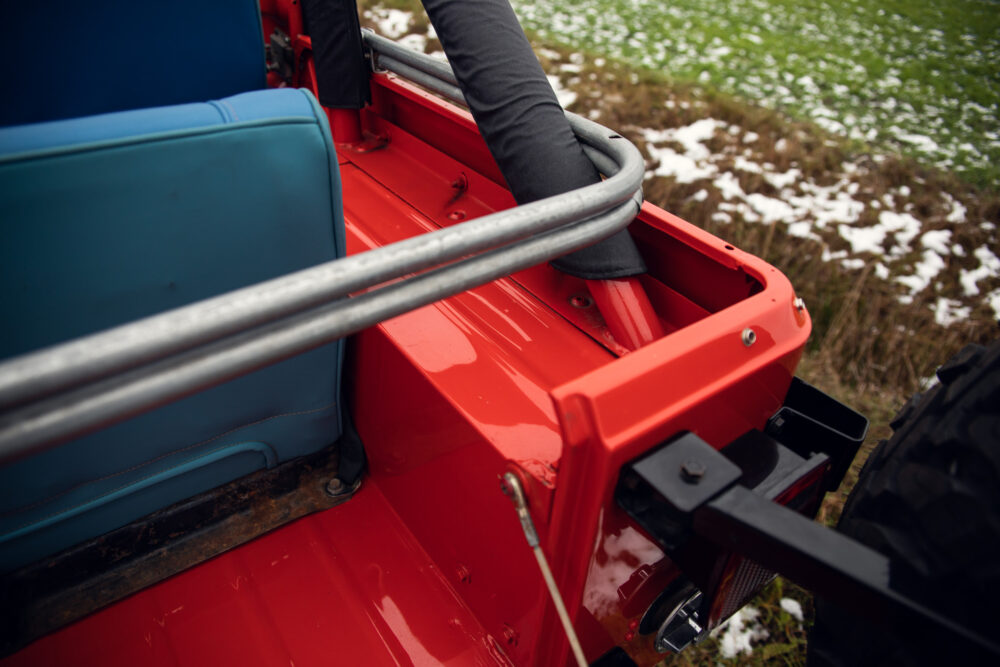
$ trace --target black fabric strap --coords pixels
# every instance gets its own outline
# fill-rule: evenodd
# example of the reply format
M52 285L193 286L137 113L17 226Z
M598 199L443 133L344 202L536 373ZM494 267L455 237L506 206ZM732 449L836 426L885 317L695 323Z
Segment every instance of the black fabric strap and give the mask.
M312 41L319 100L322 105L331 108L359 109L370 102L369 66L364 56L357 9L355 0L303 0L302 6L306 31Z
M530 45L507 0L423 0L423 4L440 40L480 130L517 202L523 204L599 182L600 175L582 150ZM645 266L630 236L623 231L603 241L554 261L553 266L569 274L588 279L616 278L645 273Z

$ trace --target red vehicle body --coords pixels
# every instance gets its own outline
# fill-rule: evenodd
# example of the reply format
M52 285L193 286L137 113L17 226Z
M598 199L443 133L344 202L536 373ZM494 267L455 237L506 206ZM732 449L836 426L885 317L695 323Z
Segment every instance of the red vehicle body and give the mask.
M636 626L656 597L679 572L663 551L614 501L621 466L680 433L692 432L718 449L765 423L781 407L810 331L810 318L784 275L766 263L648 203L629 229L651 270L641 279L666 336L632 352L615 342L582 281L543 264L384 322L357 335L347 362L345 386L370 466L359 491L342 505L303 518L134 594L32 643L3 661L5 665L389 664L565 664L570 657L567 641L508 499L500 491L498 477L512 471L521 480L540 539L589 661L620 645L639 663L651 664L663 658ZM470 114L389 72L372 77L372 104L358 115L329 109L341 170L350 255L515 205ZM298 68L294 84L314 88L309 37L303 36L296 0L262 1L265 36L279 28L292 36Z

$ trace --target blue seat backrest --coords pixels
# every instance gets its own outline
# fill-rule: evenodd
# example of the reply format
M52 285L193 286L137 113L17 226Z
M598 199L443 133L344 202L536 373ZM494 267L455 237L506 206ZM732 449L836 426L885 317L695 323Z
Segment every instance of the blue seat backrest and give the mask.
M168 0L99 0L93 3L37 0L4 4L6 23L4 50L9 61L4 73L4 102L0 106L0 126L83 116L122 110L205 101L265 87L264 47L258 6L256 0L208 0L180 2Z
M7 358L334 259L344 254L344 235L337 162L325 117L316 100L304 90L260 90L213 102L134 111L0 130L0 295L4 324L0 331L0 358ZM9 570L125 524L153 511L266 466L322 449L340 434L339 385L340 343L326 346L0 469L0 571Z

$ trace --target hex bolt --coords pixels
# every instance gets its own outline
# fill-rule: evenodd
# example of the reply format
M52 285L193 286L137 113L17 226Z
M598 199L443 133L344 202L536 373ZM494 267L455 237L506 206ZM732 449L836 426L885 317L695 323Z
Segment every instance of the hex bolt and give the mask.
M754 330L750 328L746 328L742 331L741 338L744 345L748 347L753 345L756 341L756 334Z
M327 483L326 488L326 493L332 496L337 496L341 494L344 489L344 485L342 481L338 477L334 477Z
M700 461L696 459L689 459L682 463L680 470L682 478L687 482L697 484L704 476L706 472L705 465Z

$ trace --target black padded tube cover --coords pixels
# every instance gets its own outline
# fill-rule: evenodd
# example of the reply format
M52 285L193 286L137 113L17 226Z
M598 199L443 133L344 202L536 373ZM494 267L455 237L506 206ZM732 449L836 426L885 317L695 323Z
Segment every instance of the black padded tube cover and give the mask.
M454 71L471 111L488 146L517 202L523 204L599 182L600 175L580 147L548 81L510 5L508 0L423 0L423 4ZM588 280L618 278L645 273L645 266L631 237L624 230L598 243L552 261L557 269Z
M370 68L364 56L356 0L303 0L302 6L306 31L312 42L319 100L322 105L330 108L359 109L370 101L370 89L369 82Z

